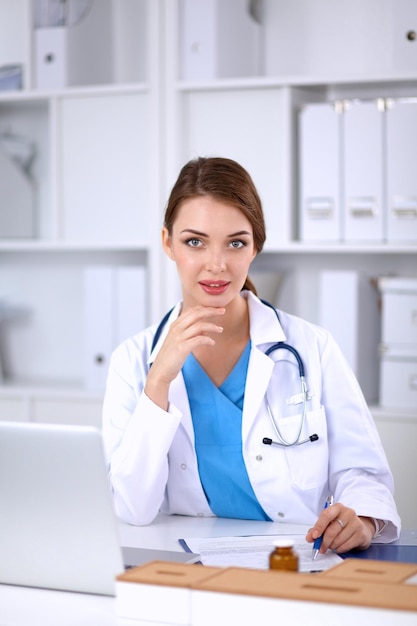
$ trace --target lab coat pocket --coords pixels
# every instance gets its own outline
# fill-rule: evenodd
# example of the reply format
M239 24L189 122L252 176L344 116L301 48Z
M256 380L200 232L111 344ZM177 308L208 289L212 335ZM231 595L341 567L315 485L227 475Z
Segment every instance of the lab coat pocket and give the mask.
M284 448L285 453L292 484L303 490L313 489L325 484L328 478L328 455L327 432L325 410L323 406L306 414L306 419L300 439L300 441L308 440L304 443ZM290 432L296 432L296 424L299 427L301 415L283 420L288 434L288 440L293 441L290 437ZM311 442L308 438L314 434L318 435L318 439ZM284 428L281 429L285 437Z

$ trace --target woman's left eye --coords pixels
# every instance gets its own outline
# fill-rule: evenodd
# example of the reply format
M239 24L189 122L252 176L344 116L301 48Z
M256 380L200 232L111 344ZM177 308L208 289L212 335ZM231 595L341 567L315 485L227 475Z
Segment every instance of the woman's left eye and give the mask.
M246 246L246 244L244 241L238 240L234 240L230 242L231 247L236 248L241 248Z

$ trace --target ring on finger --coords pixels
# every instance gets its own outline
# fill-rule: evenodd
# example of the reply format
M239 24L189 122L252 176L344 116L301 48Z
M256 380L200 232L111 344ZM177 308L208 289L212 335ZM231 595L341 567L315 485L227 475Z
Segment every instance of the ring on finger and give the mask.
M341 519L337 518L335 521L339 523L342 529L344 529L345 525L345 524Z

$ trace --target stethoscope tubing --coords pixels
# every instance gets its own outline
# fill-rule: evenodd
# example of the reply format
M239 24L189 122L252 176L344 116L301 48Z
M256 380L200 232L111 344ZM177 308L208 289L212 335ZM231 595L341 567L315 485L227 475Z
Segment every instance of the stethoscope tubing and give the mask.
M273 415L266 392L265 399L267 410L269 416L278 441L276 442L267 438L263 438L263 443L270 445L272 444L285 447L290 447L317 440L318 436L315 434L303 440L300 439L306 421L307 405L307 387L305 379L305 368L301 357L298 351L292 346L282 341L274 344L268 348L265 353L267 357L277 350L284 349L292 353L296 360L298 365L299 371L301 389L302 405L302 415L299 428L296 436L293 441L287 441L281 432L277 422ZM280 319L276 308L267 301L262 299L263 304L271 308L274 312L280 325Z

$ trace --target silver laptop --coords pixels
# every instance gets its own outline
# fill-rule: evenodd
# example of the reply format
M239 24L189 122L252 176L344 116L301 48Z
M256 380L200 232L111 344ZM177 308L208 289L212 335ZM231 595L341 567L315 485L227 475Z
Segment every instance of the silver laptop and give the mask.
M115 594L115 576L126 568L154 560L197 562L199 555L183 552L134 548L122 548L119 544L117 521L113 508L100 430L90 427L62 426L25 423L0 422L0 583L110 595Z

